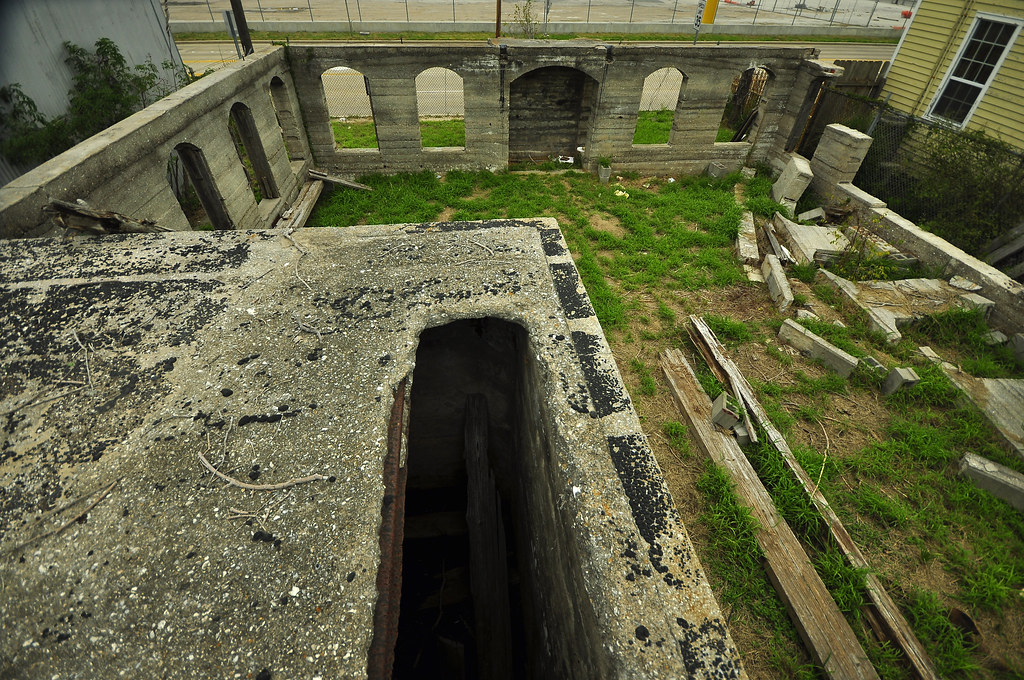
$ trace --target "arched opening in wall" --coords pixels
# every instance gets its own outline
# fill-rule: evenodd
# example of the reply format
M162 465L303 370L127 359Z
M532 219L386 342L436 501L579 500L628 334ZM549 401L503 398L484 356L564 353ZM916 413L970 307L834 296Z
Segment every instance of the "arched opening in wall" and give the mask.
M465 114L463 78L451 69L439 67L432 67L420 72L416 78L417 107L421 137L422 147L465 147Z
M753 141L762 111L761 107L771 76L770 72L762 67L754 67L746 70L733 80L730 96L726 105L715 142L746 141Z
M634 145L653 144L669 144L676 110L681 95L684 78L682 73L674 67L664 67L650 74L645 78L633 141Z
M321 77L336 148L340 149L363 148L379 149L371 97L369 80L361 72L345 67L335 67L324 72Z
M595 108L598 89L598 81L581 71L563 66L551 66L530 71L516 78L510 85L509 118L509 162L542 162L557 156L578 156L578 148L587 146Z
M239 160L242 165L257 203L264 198L277 198L279 194L251 110L244 104L237 102L231 106L228 126Z
M601 676L595 617L589 604L564 585L582 579L579 551L567 537L556 500L561 492L552 468L556 456L541 370L524 327L494 318L465 319L424 331L420 336L408 409L406 493L387 507L404 505L400 608L393 678L454 677L532 678L537 677L583 678Z
M192 144L182 143L177 145L171 153L168 164L168 179L178 198L180 204L193 229L232 229L234 226L226 210L223 199L213 179L212 174L202 151Z
M292 101L288 88L280 77L275 76L271 79L269 91L289 161L298 160L303 160L305 156L301 139L302 132L298 123L296 111L293 110Z

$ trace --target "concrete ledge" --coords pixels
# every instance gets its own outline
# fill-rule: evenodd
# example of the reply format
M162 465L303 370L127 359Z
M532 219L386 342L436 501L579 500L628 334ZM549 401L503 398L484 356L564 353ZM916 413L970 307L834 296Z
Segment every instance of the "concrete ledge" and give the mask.
M1024 475L1004 466L972 453L966 453L960 461L960 474L972 480L976 486L1006 501L1019 511L1024 512Z
M739 230L736 241L736 250L738 259L743 263L753 265L760 262L760 258L753 215L750 211L745 211L742 216Z
M780 312L786 312L795 300L784 269L776 254L767 254L763 262L761 270L769 289L769 293L772 299L776 304Z
M779 332L779 338L809 357L820 361L827 367L843 377L847 377L854 371L858 364L858 359L838 348L792 320L786 318Z

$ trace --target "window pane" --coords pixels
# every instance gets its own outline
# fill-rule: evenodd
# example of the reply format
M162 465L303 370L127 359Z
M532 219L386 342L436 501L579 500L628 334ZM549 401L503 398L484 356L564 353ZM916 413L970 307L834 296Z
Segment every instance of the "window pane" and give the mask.
M976 85L950 80L936 103L932 113L953 122L962 123L973 106L982 88Z

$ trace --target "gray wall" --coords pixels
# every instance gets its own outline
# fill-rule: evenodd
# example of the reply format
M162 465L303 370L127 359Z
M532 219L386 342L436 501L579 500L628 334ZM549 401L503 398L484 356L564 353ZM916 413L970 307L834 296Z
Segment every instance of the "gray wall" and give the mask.
M149 58L158 68L165 59L181 66L181 58L171 36L159 0L1 0L0 5L0 85L20 83L23 91L34 100L41 113L48 117L63 114L67 108L71 77L70 71L65 63L64 40L91 49L99 38L107 37L116 43L129 64L142 64ZM21 173L0 158L0 186Z

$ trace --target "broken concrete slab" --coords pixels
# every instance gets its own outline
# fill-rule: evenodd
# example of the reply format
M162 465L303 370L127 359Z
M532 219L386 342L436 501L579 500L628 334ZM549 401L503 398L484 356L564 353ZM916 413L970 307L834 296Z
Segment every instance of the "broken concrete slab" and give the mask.
M765 279L759 267L747 264L743 264L743 268L748 280L752 282L764 283Z
M872 137L841 124L826 125L809 166L814 176L810 187L827 201L834 202L837 194L837 185L844 183L852 183L871 145Z
M811 210L806 211L797 215L797 220L802 222L805 221L811 221L820 222L826 220L826 214L823 208L818 207Z
M790 153L784 169L772 187L772 199L780 203L791 201L794 205L801 197L813 178L810 164L807 159L795 153Z
M753 179L756 175L757 172L755 168L745 166L741 168L741 173L744 178L749 179Z
M849 242L840 229L831 227L824 227L801 225L787 219L777 212L772 220L778 231L788 245L793 256L798 263L806 265L815 263L819 255L837 256L849 247Z
M1021 416L1024 412L1024 379L1008 379L978 378L970 375L947 362L942 362L946 374L955 385L963 391L993 425L1005 445L1018 456L1024 458L1024 420Z
M804 309L798 309L796 312L796 320L820 320L820 317L812 311Z
M995 305L994 301L976 293L965 293L959 296L960 306L981 311L987 319L990 315Z
M736 250L738 259L743 263L753 265L761 262L758 246L754 218L752 212L748 211L744 211L741 217L740 227L736 240Z
M708 164L707 171L708 176L715 178L720 178L729 174L729 171L725 164L718 161L712 161Z
M784 268L778 258L773 254L767 254L762 264L761 272L768 286L770 297L776 304L780 312L786 312L795 300Z
M881 373L885 370L885 366L872 356L860 357L860 364L877 373Z
M870 330L884 334L891 343L903 337L899 329L925 317L957 307L981 308L989 311L994 303L987 299L974 293L966 293L939 279L904 279L892 281L869 281L853 282L820 268L816 276L830 285L865 312L868 317Z
M970 292L976 292L982 290L982 286L962 276L956 275L949 279L949 284L955 288Z
M1014 333L1009 339L1009 343L1014 353L1014 357L1016 361L1024 363L1024 333Z
M858 361L855 357L842 350L790 319L785 319L779 332L779 338L802 353L811 358L819 361L827 367L843 377L848 377L856 368Z
M907 389L916 385L920 382L920 378L916 372L911 368L907 367L898 367L891 370L881 388L882 395L889 395L901 389Z
M1004 500L1018 510L1024 512L1024 475L1012 469L985 458L972 453L966 453L960 460L960 474L972 480L977 487L991 493L995 496Z
M1008 337L1002 332L996 329L993 329L984 335L982 339L985 344L989 346L999 346L1004 344L1008 341Z

